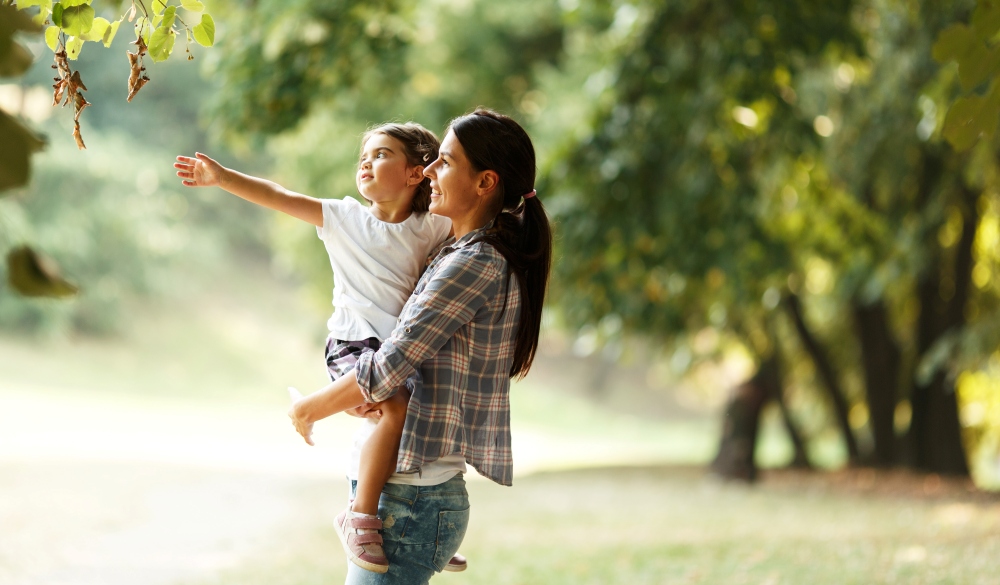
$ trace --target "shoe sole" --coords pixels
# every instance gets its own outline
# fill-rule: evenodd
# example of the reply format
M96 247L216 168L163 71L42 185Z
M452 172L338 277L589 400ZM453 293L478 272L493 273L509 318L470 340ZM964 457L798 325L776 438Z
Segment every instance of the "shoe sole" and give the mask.
M383 574L388 571L388 565L379 565L368 562L354 555L349 546L345 532L335 523L338 536L347 555L349 560L356 565L362 568L375 573ZM345 523L347 520L345 517Z
M447 564L443 570L449 572L461 572L467 570L467 564L461 565L457 565Z

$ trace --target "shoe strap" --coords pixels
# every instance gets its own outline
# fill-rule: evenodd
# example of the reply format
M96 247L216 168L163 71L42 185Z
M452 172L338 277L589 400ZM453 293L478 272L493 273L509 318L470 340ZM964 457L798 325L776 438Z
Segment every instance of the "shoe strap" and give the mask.
M383 544L383 540L382 536L378 533L367 533L356 535L354 542L359 545L370 544Z
M377 518L356 517L354 518L349 518L348 520L350 528L359 529L364 529L379 530L383 528L383 524L381 520Z

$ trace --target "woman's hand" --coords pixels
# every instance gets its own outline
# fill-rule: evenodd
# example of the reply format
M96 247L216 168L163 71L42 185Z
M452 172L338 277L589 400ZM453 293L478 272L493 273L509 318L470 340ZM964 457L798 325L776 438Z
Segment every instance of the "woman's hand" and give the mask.
M303 395L295 387L288 387L289 394L292 402L288 415L291 419L295 429L303 438L308 445L314 446L312 435L313 423L304 419L302 414L297 407L301 404L304 399Z
M195 158L180 156L176 157L176 161L173 166L179 171L175 174L182 179L182 184L189 187L201 187L218 186L221 181L225 168L217 162L206 155L201 153L196 153Z
M356 407L345 411L346 414L360 418L369 418L377 422L382 416L382 411L379 407L379 403L366 403Z

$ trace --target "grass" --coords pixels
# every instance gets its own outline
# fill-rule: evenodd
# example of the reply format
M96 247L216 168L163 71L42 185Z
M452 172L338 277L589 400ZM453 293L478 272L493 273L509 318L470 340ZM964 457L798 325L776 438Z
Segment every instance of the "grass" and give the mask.
M350 425L338 418L318 428L319 449L304 449L283 418L288 383L309 390L325 382L318 351L324 314L299 304L264 272L217 275L229 288L193 287L193 298L135 311L134 328L122 339L33 342L0 336L0 583L195 585L304 585L342 582L346 564L329 521L343 503L346 487L339 475ZM593 403L527 379L512 390L516 485L506 489L482 480L469 482L474 517L462 551L471 559L469 572L437 577L434 582L472 584L648 583L864 585L875 583L994 585L1000 572L1000 502L994 497L938 488L922 479L879 475L861 479L862 489L833 475L802 476L771 471L757 487L720 484L706 478L701 466L714 452L718 423L703 419L659 421ZM789 452L775 421L767 420L758 454L765 464L780 464Z
M593 469L540 474L520 479L512 489L481 482L469 484L474 516L462 550L470 559L470 569L462 575L443 574L434 580L439 583L488 584L657 584L661 583L867 585L876 583L993 585L1000 574L1000 501L981 502L955 495L937 498L872 496L826 489L821 480L790 484L777 478L754 488L714 483L695 467ZM315 502L302 502L314 515L281 536L282 545L231 571L184 585L301 585L342 582L345 568L337 539L328 525L326 493L312 492Z

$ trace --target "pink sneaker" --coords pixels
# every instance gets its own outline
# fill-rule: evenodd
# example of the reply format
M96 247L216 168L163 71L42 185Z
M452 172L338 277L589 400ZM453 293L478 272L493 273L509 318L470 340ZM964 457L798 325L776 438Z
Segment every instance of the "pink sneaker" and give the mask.
M384 573L388 571L389 564L382 547L383 537L377 532L358 533L358 530L381 530L383 526L382 521L377 518L348 518L350 508L348 507L335 518L335 525L338 534L350 561L362 568L377 573Z
M456 553L449 561L446 565L443 570L451 572L459 572L467 570L467 559L462 555Z

